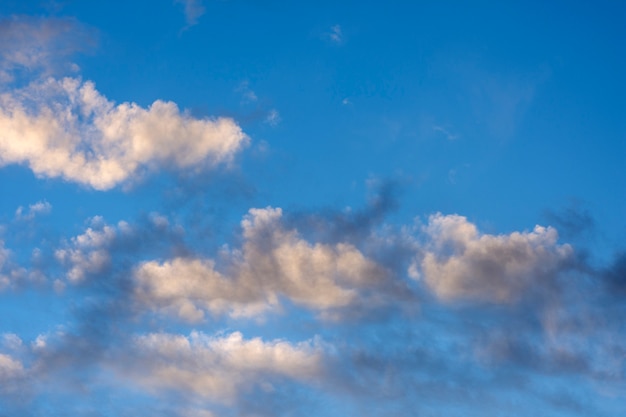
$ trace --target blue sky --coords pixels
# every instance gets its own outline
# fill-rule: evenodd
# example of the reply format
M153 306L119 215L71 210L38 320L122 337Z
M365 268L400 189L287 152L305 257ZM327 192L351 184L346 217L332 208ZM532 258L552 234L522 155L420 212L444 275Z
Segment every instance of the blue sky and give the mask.
M0 6L0 416L168 416L177 417L258 416L616 416L626 414L626 222L626 25L624 2L505 2L314 2L177 0L85 2L6 0Z

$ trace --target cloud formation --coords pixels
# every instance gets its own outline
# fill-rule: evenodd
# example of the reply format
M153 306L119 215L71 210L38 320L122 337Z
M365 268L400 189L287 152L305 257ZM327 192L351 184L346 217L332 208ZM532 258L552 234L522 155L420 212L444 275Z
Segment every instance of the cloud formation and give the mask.
M28 206L28 211L23 206L19 206L16 211L15 216L17 220L32 220L36 215L43 214L48 214L52 210L52 206L49 202L45 201L39 201L35 203Z
M18 378L24 375L24 370L23 366L20 362L8 355L2 354L0 352L0 381L4 384L10 383L12 379Z
M328 313L362 303L374 306L382 304L391 285L389 272L366 257L352 245L347 243L327 244L312 244L299 237L297 230L283 228L281 208L269 208L262 209L251 209L242 222L244 242L241 251L232 251L226 254L228 258L227 273L217 271L214 260L179 258L164 262L151 261L141 264L134 273L137 286L136 297L143 304L155 309L168 312L188 321L202 320L206 311L212 314L228 314L232 316L251 316L265 310L277 307L282 296L297 305L324 313Z
M198 23L198 19L205 13L205 8L202 3L202 0L175 0L175 2L184 6L184 11L186 22L188 27L192 26Z
M45 18L26 16L12 16L0 20L0 82L5 83L15 81L19 76L22 70L32 73L42 74L48 76L56 72L71 71L77 69L76 65L68 61L68 57L77 52L86 51L93 48L95 44L95 31L70 18Z
M440 298L445 300L466 299L499 302L507 302L515 300L536 285L546 287L552 285L557 274L568 267L573 259L573 250L570 245L557 245L558 235L556 229L536 226L532 232L514 232L508 235L496 235L480 234L477 228L463 216L435 214L430 216L425 231L428 241L423 256L412 264L411 272L414 277L423 276L425 283Z
M285 378L295 381L306 382L316 379L323 371L322 358L323 352L321 348L311 341L295 344L280 340L265 342L259 338L245 339L241 333L237 332L222 336L210 336L200 332L193 332L188 336L164 333L156 333L138 336L133 340L131 364L124 361L124 369L119 370L128 375L146 389L153 390L175 390L194 394L217 402L230 403L236 398L239 392L261 384L267 389L271 389L271 382L277 378Z
M59 177L101 190L107 190L144 172L166 167L193 169L210 168L222 163L227 163L248 143L248 138L231 118L196 119L179 110L176 103L158 100L147 108L131 103L115 104L99 93L92 82L69 78L58 80L51 78L35 82L24 88L0 95L0 164L25 164L39 177Z

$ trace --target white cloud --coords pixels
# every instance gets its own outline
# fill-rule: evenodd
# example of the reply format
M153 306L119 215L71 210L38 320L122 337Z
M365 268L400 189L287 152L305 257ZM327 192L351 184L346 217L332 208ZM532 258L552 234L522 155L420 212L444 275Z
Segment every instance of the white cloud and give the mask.
M228 253L230 264L224 274L216 270L214 261L179 258L161 263L154 261L143 263L135 270L136 298L143 304L190 321L202 320L205 312L235 316L253 316L264 310L278 307L280 297L285 297L295 304L325 313L361 303L367 303L371 306L379 305L384 297L381 287L388 283L389 272L364 256L360 251L350 244L312 244L300 238L296 230L286 230L281 222L282 213L281 209L267 208L263 209L252 209L242 222L244 241L242 250Z
M0 165L15 164L26 164L40 177L59 177L101 190L109 189L144 172L167 167L193 169L208 168L231 161L235 154L247 144L248 138L231 118L196 119L179 110L175 103L158 100L147 108L131 103L114 104L96 90L93 83L71 78L37 81L22 89L0 95Z
M549 285L556 275L572 260L573 250L568 244L558 245L556 229L536 226L532 232L514 232L508 235L484 235L479 233L475 225L462 216L434 214L430 217L425 232L429 240L422 258L415 261L411 267L411 273L416 278L421 274L429 287L439 297L446 300L464 298L502 302L512 301L536 285Z
M91 227L87 228L83 234L73 237L67 247L55 251L55 258L68 267L67 277L70 282L77 283L85 279L88 274L93 274L101 272L111 263L111 257L109 251L109 247L114 241L119 234L129 234L131 230L127 222L119 222L117 227L104 224L101 218L96 217L91 220Z
M0 354L0 382L5 383L9 382L14 379L18 378L24 375L24 369L22 363L8 355Z
M7 348L11 350L17 350L21 347L23 343L20 337L17 335L13 333L5 333L3 334L2 335L2 344Z
M201 0L175 0L175 3L183 4L184 8L184 12L186 21L188 27L192 26L198 23L198 19L205 13L205 9L203 5Z
M23 206L19 206L15 214L16 219L21 220L32 220L36 215L41 214L48 214L52 209L52 205L48 202L44 200L30 205L29 206L26 212Z
M322 373L322 349L311 342L294 344L280 340L266 342L258 338L245 340L239 331L223 336L214 337L198 332L192 332L189 337L174 334L158 333L136 337L132 352L136 357L128 364L124 362L124 368L119 370L149 390L172 389L194 394L224 403L232 403L239 392L271 381L275 378L286 378L296 381L305 382L313 380Z

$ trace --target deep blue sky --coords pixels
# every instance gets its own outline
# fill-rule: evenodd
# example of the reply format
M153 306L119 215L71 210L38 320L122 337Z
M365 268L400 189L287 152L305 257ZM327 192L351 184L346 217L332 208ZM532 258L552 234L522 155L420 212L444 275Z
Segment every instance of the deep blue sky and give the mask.
M626 413L626 329L623 324L626 281L626 8L625 2L379 2L181 1L6 1L0 5L0 286L0 416L96 415L231 416L514 416L618 416Z

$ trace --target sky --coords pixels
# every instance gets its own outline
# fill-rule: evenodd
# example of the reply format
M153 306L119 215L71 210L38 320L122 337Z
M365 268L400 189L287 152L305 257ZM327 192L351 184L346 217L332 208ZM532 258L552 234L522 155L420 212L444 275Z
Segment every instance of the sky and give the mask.
M483 416L626 416L626 3L620 1L574 2L424 2L227 0L47 1L3 0L0 9L0 416L164 416L171 417L376 416L462 417Z

